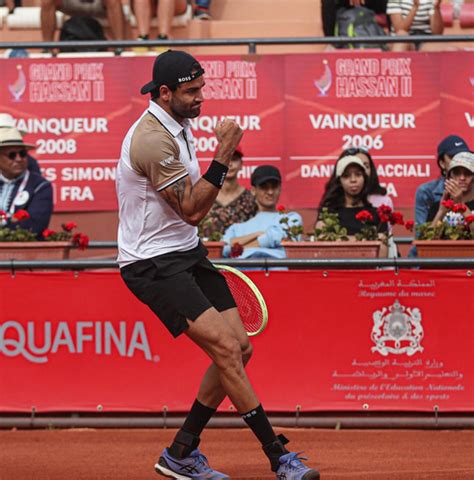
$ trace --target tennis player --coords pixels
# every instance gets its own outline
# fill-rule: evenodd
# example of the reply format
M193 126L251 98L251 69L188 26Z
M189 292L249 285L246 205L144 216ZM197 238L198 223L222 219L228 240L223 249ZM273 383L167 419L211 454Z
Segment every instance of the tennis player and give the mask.
M211 207L225 179L229 163L243 133L235 122L227 119L215 126L215 134L219 144L218 152L205 173L201 176L188 119L199 116L203 100L204 70L192 56L184 52L168 50L155 59L151 81L141 89L141 94L150 94L151 99L148 107L130 129L124 139L117 171L117 192L119 204L118 259L122 277L131 291L155 313L174 337L184 333L208 355L212 362L202 380L195 402L171 445L164 449L155 467L158 474L177 479L229 479L227 475L213 470L198 448L201 433L219 405L227 395L260 442L276 477L291 480L319 479L318 472L305 466L298 455L285 449L286 439L281 435L277 437L249 381L244 368L252 353L252 348L239 317L234 300L223 277L206 258L207 252L197 236L197 225Z

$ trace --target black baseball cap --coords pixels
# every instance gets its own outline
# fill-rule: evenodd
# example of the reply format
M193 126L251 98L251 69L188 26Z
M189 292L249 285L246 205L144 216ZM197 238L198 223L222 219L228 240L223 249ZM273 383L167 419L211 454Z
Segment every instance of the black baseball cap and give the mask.
M440 142L437 149L438 157L445 155L453 156L458 153L465 152L470 152L469 148L466 142L460 137L456 135L449 135Z
M281 183L281 178L280 171L275 167L271 165L265 165L257 167L252 173L251 176L251 186L258 186L270 180L275 180Z
M160 54L154 61L152 77L152 81L144 85L140 90L141 94L146 94L163 85L173 88L182 83L188 82L203 75L204 70L196 59L186 52L173 50L169 50Z

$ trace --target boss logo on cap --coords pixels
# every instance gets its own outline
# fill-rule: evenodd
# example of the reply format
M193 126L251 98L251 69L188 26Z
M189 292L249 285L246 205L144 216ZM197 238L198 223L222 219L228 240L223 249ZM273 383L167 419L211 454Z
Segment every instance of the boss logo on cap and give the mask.
M178 78L178 82L181 83L191 81L193 77L189 76L185 76L187 77L182 77Z

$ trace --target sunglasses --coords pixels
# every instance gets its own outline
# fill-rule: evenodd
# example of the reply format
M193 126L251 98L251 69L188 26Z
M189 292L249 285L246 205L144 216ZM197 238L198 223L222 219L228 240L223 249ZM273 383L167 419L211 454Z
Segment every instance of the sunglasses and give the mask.
M347 149L343 152L347 155L355 155L359 153L366 154L368 154L369 150L367 148L361 147L352 147Z
M21 149L23 150L9 152L6 156L12 161L16 159L17 155L21 158L23 159L27 157L27 152L25 149Z

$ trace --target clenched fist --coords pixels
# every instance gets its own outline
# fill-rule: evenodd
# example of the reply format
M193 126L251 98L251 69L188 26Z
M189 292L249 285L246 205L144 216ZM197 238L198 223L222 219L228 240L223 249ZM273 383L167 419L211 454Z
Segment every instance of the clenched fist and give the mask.
M239 125L233 120L229 119L224 119L217 124L214 131L221 148L225 148L229 147L235 150L241 139L243 135L243 132Z

